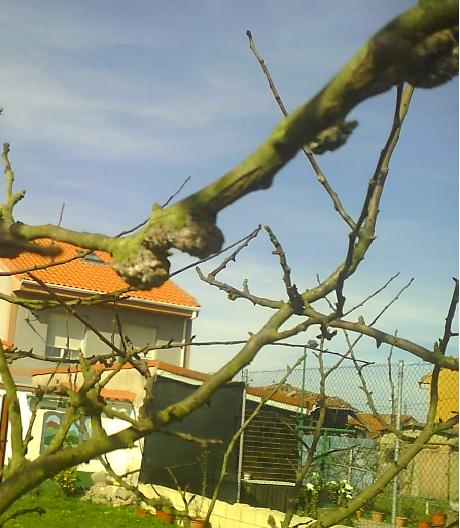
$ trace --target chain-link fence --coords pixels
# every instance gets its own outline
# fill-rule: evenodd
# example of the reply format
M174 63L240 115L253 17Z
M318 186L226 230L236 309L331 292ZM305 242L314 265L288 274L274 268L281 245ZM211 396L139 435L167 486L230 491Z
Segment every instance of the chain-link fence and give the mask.
M374 483L402 452L413 444L426 422L430 393L432 368L428 364L400 362L396 364L365 365L361 376L353 364L339 367L323 376L325 387L324 421L314 455L314 460L304 482L308 502L313 496L318 506L328 506L332 502L343 501ZM305 461L320 415L320 371L307 361L302 367L292 371L285 381L265 403L245 432L243 440L241 470L246 498L262 506L281 507L290 494L297 470ZM376 498L365 505L367 511L381 510L389 521L396 516L406 517L412 522L436 510L447 512L458 511L458 451L456 441L458 427L434 438ZM244 372L246 384L245 415L247 419L262 399L267 398L287 372L279 371ZM458 372L442 370L439 377L436 422L445 421L458 411ZM390 429L395 428L405 435L400 440Z

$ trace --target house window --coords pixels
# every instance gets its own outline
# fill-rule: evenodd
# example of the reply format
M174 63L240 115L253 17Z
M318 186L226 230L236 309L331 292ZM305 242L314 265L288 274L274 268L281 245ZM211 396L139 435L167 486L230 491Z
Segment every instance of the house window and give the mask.
M85 333L85 327L82 322L75 318L66 314L56 314L50 314L48 326L46 346L45 353L47 357L52 357L59 359L64 357L74 359L78 357L78 352L83 348Z
M123 323L122 329L123 339L127 336L134 347L144 349L148 344L148 351L145 357L151 358L154 354L154 348L156 341L156 328L154 327L144 326L135 324L131 324Z

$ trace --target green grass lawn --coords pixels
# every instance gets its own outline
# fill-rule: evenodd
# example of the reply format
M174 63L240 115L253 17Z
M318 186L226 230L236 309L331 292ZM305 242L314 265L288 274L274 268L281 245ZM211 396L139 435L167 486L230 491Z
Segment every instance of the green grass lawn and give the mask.
M169 526L152 515L141 517L136 512L137 506L128 506L112 507L108 505L94 503L87 499L75 497L66 497L54 482L47 481L38 488L19 500L12 506L11 511L27 508L40 507L46 510L46 514L33 513L22 515L5 523L3 528L127 528L136 527L162 528Z

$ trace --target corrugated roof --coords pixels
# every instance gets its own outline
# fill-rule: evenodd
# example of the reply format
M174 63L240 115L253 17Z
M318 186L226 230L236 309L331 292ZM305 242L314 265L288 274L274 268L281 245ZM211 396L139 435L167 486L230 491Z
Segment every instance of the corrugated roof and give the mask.
M91 261L83 258L77 258L61 265L56 265L40 270L33 270L33 274L50 286L71 288L99 293L108 293L126 288L127 284L108 264L112 258L108 253L101 251L94 251L92 255L96 255L100 262ZM77 246L61 242L55 242L50 239L39 239L34 242L43 245L57 245L62 249L62 253L56 259L26 252L13 259L2 258L2 262L8 271L21 271L25 269L32 269L71 258L80 254L85 251ZM169 280L161 286L150 290L142 290L129 292L129 296L136 299L193 308L199 307L197 300L178 286L173 281ZM30 279L24 272L17 275L20 280Z

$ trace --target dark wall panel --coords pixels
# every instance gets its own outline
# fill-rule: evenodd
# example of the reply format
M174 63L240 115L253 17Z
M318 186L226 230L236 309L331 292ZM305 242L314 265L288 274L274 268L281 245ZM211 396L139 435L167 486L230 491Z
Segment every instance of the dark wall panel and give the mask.
M207 403L179 423L173 424L169 427L171 431L180 431L202 438L223 440L223 446L211 446L207 457L207 493L213 490L218 480L224 451L230 440L240 425L243 388L243 383L230 383L219 389ZM156 433L146 437L140 476L140 482L158 484L176 488L168 468L173 472L180 486L194 493L201 493L204 460L202 448L196 444L179 438L161 433ZM179 381L159 377L155 385L155 395L149 411L153 414L158 410L178 401L193 392L197 387ZM235 502L237 493L237 472L238 448L236 446L229 461L228 473L223 484L219 498L228 502Z

